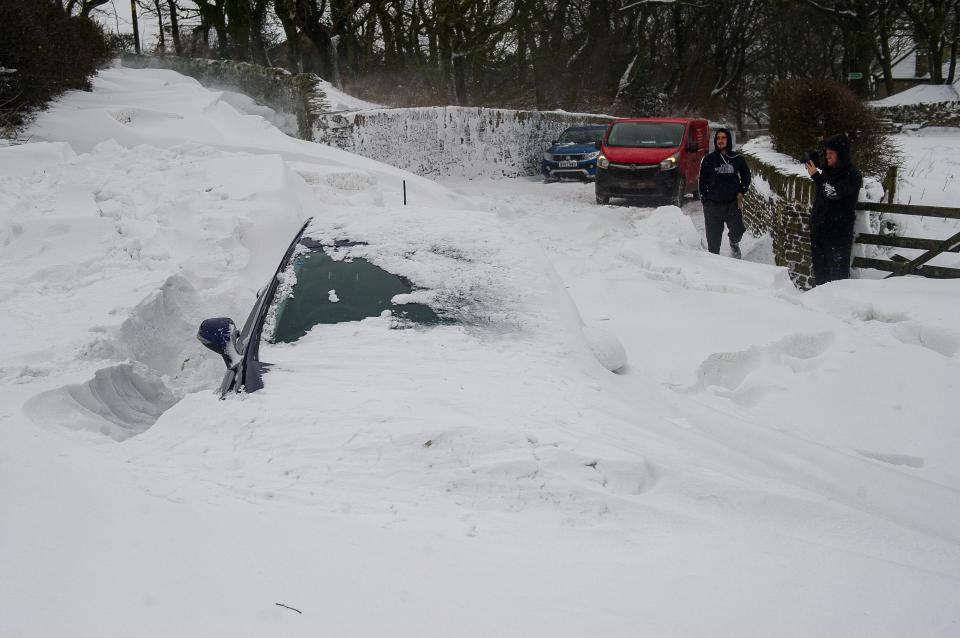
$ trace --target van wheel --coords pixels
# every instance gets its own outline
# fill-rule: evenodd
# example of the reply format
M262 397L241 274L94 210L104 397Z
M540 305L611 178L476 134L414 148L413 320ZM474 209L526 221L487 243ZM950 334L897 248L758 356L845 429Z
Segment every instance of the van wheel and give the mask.
M609 196L603 196L598 194L597 196L596 194L596 203L599 205L605 205L609 204L610 198Z

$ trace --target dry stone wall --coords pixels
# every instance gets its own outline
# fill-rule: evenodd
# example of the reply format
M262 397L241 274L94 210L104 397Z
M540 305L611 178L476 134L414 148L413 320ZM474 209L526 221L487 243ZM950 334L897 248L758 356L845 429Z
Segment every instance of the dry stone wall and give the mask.
M449 106L422 108L385 109L323 114L314 125L313 140L327 144L425 176L436 177L452 175L494 177L511 177L538 174L543 151L569 126L590 123L606 124L614 118L608 116L532 111Z
M747 151L742 151L754 179L754 185L745 196L743 213L745 225L756 237L768 233L773 241L774 258L777 265L787 267L791 280L801 290L811 289L814 284L810 244L810 210L815 192L814 183L797 175L787 174L764 162Z
M903 125L908 124L917 124L924 126L960 127L960 101L951 101L928 104L914 104L885 107L875 107L876 111L883 117L897 124Z

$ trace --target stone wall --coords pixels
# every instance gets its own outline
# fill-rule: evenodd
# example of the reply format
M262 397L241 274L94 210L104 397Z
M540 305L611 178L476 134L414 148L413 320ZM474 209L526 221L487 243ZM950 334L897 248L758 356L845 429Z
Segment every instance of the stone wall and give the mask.
M508 177L538 174L543 151L569 126L588 123L606 123L613 119L609 116L451 106L447 107L384 109L321 114L314 125L313 140L327 144L425 176Z
M299 138L308 140L312 138L314 125L320 114L329 110L325 94L319 86L319 77L313 74L302 74L294 75L283 69L272 67L266 67L244 62L170 56L150 56L125 53L122 57L122 65L133 68L162 68L172 70L195 79L205 86L227 88L241 92L261 103L281 112L296 114Z
M883 117L897 124L918 124L922 126L943 126L956 127L960 126L960 101L952 101L927 104L915 104L885 107L875 107L876 111Z
M748 151L742 152L750 168L754 183L744 200L744 221L749 231L758 236L769 234L772 238L775 263L788 269L791 280L801 290L811 289L814 284L810 245L810 208L815 192L814 183L810 180L796 175L784 173L774 166L765 163Z

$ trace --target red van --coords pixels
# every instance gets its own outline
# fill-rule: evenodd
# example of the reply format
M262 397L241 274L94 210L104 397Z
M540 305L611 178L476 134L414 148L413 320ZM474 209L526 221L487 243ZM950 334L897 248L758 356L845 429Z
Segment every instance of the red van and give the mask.
M677 118L625 118L615 120L610 124L602 140L596 145L601 152L598 158L595 187L597 204L608 204L611 197L640 198L652 197L668 199L678 206L686 193L697 195L700 162L709 150L709 125L707 119Z

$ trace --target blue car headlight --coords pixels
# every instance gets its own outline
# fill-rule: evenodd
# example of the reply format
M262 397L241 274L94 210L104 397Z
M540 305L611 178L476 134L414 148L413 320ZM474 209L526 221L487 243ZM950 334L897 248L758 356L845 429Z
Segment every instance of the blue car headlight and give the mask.
M544 152L543 155L543 159L546 161L550 162L554 161L554 158L552 154L548 152Z
M595 152L584 155L582 159L583 161L594 160L598 158L600 154L600 150Z

